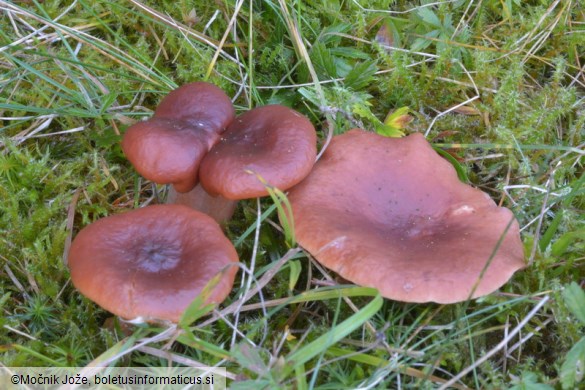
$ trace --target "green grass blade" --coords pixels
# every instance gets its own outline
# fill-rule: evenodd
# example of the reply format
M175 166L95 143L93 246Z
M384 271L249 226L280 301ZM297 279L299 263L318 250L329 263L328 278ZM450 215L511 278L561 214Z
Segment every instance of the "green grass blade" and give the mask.
M55 367L62 367L66 365L50 358L35 350L29 348L22 345L16 344L12 344L12 347L17 350L25 353L35 357L45 362L50 366Z
M585 174L582 174L580 178L575 182L570 193L561 201L562 208L555 216L547 229L543 234L539 242L539 246L541 251L545 251L551 242L554 236L557 231L563 217L564 213L564 209L569 207L575 198L578 194L585 181Z
M177 337L177 341L182 344L196 349L214 356L218 357L222 359L231 359L230 355L227 351L220 347L196 337L192 332L184 332Z
M458 176L459 180L465 183L469 183L469 179L465 168L450 154L444 150L437 147L432 148L440 155L444 158L449 161L456 171Z
M240 247L247 237L254 232L257 226L257 221L255 220L253 224L249 226L243 234L233 243L236 248ZM267 210L263 212L261 216L260 221L264 221L277 207L277 204L272 204Z
M331 346L357 329L361 326L380 310L383 302L382 298L378 293L370 303L347 319L331 329L330 331L289 355L286 359L288 364L284 370L285 375L289 374L299 366L305 363L316 356L323 353Z
M325 300L347 297L365 297L370 296L374 297L378 295L377 289L366 287L357 287L338 287L307 291L293 297L286 301L290 304Z

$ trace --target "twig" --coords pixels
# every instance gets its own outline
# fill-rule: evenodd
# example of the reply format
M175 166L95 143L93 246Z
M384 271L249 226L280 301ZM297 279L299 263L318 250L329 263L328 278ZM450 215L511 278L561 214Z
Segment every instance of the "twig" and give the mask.
M441 117L456 109L476 100L481 96L477 95L471 98L444 111L435 116L424 134L426 138L434 125L435 122Z

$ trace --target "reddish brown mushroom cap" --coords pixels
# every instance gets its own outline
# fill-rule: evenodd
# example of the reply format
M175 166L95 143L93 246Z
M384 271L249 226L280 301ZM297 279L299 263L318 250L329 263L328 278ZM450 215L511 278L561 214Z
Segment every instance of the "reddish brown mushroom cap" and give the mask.
M229 199L237 200L269 195L265 187L255 174L261 176L269 185L285 190L298 183L310 172L316 157L316 135L314 127L308 119L299 113L287 107L276 105L270 105L253 109L236 118L223 134L221 139L204 158L200 167L200 182L207 192L213 195L219 194Z
M194 82L182 86L170 92L160 103L156 109L154 115L155 117L179 120L198 123L198 127L206 127L213 131L220 133L232 122L235 116L235 111L231 101L227 95L218 87L212 84L204 82Z
M138 123L127 129L122 141L122 148L127 158L142 176L157 183L172 183L178 192L186 192L192 189L197 183L199 166L204 155L208 152L210 143L214 144L219 137L216 133L203 131L197 132L188 123L181 121L156 118L147 121Z
M146 178L160 184L173 184L177 192L187 192L197 185L199 165L203 157L220 138L220 134L234 119L235 113L232 103L222 90L211 84L202 81L185 85L173 91L162 100L153 117L146 121L135 124L127 129L122 141L122 148L126 156L140 174Z
M73 241L69 255L69 266L73 283L80 292L107 310L127 319L142 318L146 320L158 319L178 322L182 313L214 276L221 272L221 278L208 297L206 303L221 303L231 291L237 268L234 263L238 262L238 256L232 244L223 234L217 223L204 214L180 205L156 205L101 219L84 228Z
M345 278L360 285L378 288L383 296L399 301L452 303L487 294L499 288L518 270L525 266L518 224L508 209L499 207L484 193L460 182L453 167L436 153L422 135L416 134L399 139L388 138L358 130L353 130L343 135L335 137L311 173L302 183L290 190L289 198L293 211L297 241L320 262ZM478 280L489 260L489 267Z

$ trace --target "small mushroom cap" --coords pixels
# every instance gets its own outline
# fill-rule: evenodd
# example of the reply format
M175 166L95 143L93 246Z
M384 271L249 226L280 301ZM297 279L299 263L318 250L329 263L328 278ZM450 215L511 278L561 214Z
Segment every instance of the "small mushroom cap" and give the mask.
M353 130L334 138L312 172L302 183L290 190L288 198L292 206L296 237L299 243L321 263L356 284L377 288L387 298L409 302L453 303L488 294L500 287L518 270L525 266L518 224L510 210L499 207L484 193L459 181L453 167L436 153L422 135L414 134L400 139L384 137L360 130ZM482 271L489 261L489 266L482 276Z
M188 123L183 121L153 117L147 121L137 123L128 128L122 140L122 148L127 158L142 176L154 182L163 184L172 183L178 192L186 192L192 189L197 183L199 166L203 157L209 149L209 143L213 144L220 138L215 132L197 131Z
M159 104L155 111L154 116L159 118L163 118L188 121L196 124L200 127L205 127L217 133L221 133L232 122L235 117L235 111L231 101L227 95L218 87L212 84L204 82L194 82L182 86L170 92Z
M232 244L223 234L218 224L206 215L181 205L155 205L98 220L81 230L73 242L69 255L69 266L73 283L80 292L107 310L126 319L142 318L146 320L169 320L177 323L183 312L215 275L221 272L221 278L208 297L205 303L221 303L231 291L237 269L238 256Z
M213 195L219 194L229 199L238 200L269 195L266 188L256 175L262 177L269 185L285 190L300 182L310 171L314 164L316 156L316 135L314 127L306 117L291 109L280 105L268 105L251 110L236 118L223 134L221 139L204 158L200 167L200 182L207 192Z

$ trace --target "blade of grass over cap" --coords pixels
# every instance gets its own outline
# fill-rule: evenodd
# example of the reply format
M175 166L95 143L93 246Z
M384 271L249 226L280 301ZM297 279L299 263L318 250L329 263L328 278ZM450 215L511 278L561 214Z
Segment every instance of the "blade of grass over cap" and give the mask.
M189 325L193 323L198 319L212 311L216 305L214 304L206 304L215 287L220 283L224 271L222 270L209 281L198 296L192 301L182 314L178 324L181 328L186 329Z
M285 239L290 249L297 245L296 244L294 228L294 221L291 206L285 193L273 186L269 185L265 179L259 174L253 171L247 170L247 173L255 175L258 180L262 183L277 208L277 212L285 235Z

